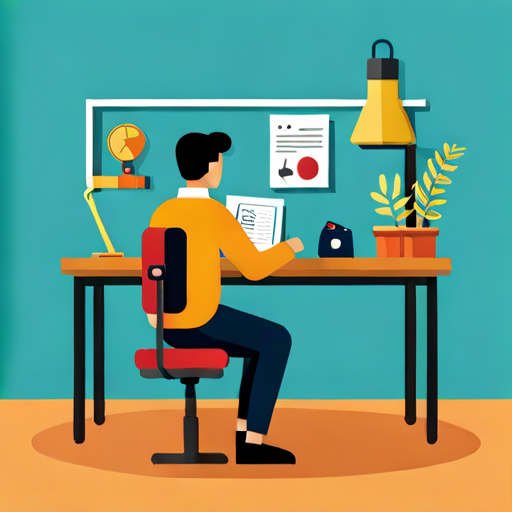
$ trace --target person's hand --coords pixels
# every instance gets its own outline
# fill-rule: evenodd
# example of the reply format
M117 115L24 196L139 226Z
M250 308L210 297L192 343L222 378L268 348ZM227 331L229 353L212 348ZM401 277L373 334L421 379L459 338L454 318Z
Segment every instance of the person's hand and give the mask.
M302 241L297 237L285 241L295 253L301 252L304 248Z

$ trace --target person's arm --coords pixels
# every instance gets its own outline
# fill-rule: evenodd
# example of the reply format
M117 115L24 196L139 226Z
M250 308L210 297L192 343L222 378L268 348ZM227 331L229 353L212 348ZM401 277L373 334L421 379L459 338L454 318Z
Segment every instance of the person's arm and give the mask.
M218 214L220 226L219 225L220 247L226 256L240 271L248 280L259 280L265 278L276 270L280 268L295 257L295 253L303 250L302 242L297 238L282 242L264 251L258 251L234 216L223 205L219 204Z

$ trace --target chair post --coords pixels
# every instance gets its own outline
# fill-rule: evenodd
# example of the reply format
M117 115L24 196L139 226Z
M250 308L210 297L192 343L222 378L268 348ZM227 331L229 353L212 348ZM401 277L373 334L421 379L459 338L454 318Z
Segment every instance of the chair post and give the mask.
M183 419L184 435L184 451L185 457L195 461L197 458L199 453L197 408L196 399L195 385L199 382L199 378L184 378L180 380L186 386L185 393L185 415Z

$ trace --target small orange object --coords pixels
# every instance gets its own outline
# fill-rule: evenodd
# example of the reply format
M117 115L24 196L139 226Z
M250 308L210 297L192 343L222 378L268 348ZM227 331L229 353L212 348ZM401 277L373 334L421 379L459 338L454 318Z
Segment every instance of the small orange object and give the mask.
M146 139L141 129L132 124L123 124L115 127L109 134L107 140L107 145L110 152L117 160L124 162L129 162L135 160L143 150Z
M120 175L118 178L118 184L119 188L132 189L138 188L137 187L137 177L134 175Z
M124 257L124 253L115 252L113 253L92 253L92 257L94 258L101 257Z
M118 178L117 176L93 176L93 188L119 188Z

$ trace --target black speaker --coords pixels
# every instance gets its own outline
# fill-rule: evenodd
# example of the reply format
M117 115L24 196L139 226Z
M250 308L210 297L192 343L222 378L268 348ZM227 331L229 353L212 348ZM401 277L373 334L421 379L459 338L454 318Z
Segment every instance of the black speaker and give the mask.
M319 246L318 253L319 257L346 257L353 258L354 256L353 235L351 230L339 224L331 222L327 222L320 235Z

